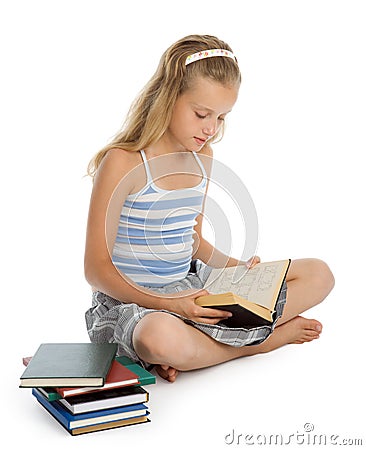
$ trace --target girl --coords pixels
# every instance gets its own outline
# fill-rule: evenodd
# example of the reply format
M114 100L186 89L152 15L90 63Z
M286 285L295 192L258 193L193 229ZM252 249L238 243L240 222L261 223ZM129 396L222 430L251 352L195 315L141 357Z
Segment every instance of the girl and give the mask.
M222 136L224 119L236 103L241 79L238 63L231 48L224 42L212 36L191 35L179 40L163 54L156 72L132 106L122 131L92 159L87 170L94 179L87 228L85 258L85 272L87 280L93 288L92 306L86 313L87 329L92 342L117 342L121 353L146 366L155 365L160 376L172 383L179 372L211 366L236 358L270 351L288 343L303 343L319 337L323 326L317 321L304 318L298 315L324 300L333 287L334 279L327 265L318 259L292 260L279 300L273 327L259 327L253 330L227 328L219 322L229 316L228 312L198 307L195 298L208 293L202 288L212 268L246 264L249 268L260 261L256 256L247 261L240 261L221 253L202 237L203 205L209 182L212 158L212 142Z

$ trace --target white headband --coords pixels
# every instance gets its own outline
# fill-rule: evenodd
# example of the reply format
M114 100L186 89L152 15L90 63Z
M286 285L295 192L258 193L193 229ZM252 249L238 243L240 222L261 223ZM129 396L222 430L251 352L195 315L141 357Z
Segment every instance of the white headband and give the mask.
M185 63L186 66L196 61L201 60L207 58L219 56L228 57L234 60L235 61L237 61L235 56L231 51L223 49L211 49L209 50L201 51L188 56Z

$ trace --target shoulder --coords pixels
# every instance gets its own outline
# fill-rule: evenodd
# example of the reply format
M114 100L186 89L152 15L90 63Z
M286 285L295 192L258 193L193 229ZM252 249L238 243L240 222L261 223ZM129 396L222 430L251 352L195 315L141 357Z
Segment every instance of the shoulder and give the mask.
M141 165L141 157L140 152L134 152L112 147L106 154L102 160L95 176L95 182L106 182L107 184L115 186L122 181L129 186L132 190L134 186L134 181L136 178L136 173Z
M106 166L110 168L113 167L117 170L125 170L126 168L131 169L136 166L141 159L140 153L133 151L129 151L117 148L111 148L106 154L102 161L101 166Z

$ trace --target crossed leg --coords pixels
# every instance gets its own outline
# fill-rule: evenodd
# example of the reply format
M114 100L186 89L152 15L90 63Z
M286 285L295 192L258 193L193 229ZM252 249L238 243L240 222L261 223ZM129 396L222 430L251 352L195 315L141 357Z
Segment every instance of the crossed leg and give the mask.
M174 316L163 312L152 313L144 317L136 326L133 337L134 348L139 357L145 361L157 365L157 371L161 376L169 381L174 381L179 371L187 371L214 365L244 356L248 356L271 351L286 344L307 342L318 338L322 330L322 324L316 320L304 318L298 315L318 304L327 296L334 286L334 278L327 265L322 261L315 259L300 259L292 262L287 275L287 299L283 314L269 338L259 345L235 347L220 343Z

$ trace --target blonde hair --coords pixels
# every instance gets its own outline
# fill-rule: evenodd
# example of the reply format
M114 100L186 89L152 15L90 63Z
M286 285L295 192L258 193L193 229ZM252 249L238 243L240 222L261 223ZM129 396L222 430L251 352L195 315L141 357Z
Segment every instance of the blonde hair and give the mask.
M109 150L113 148L118 148L130 151L137 151L145 148L157 142L168 128L177 98L186 91L197 77L206 77L227 86L239 85L241 80L240 71L237 62L230 58L224 57L215 57L199 60L186 66L185 61L188 56L195 53L211 49L219 48L232 51L229 45L216 37L208 35L190 35L181 39L168 48L163 54L158 65L156 72L140 93L132 105L122 128L112 141L97 153L90 162L88 166L88 175L94 176L102 160ZM222 136L222 132L210 139L219 140Z

